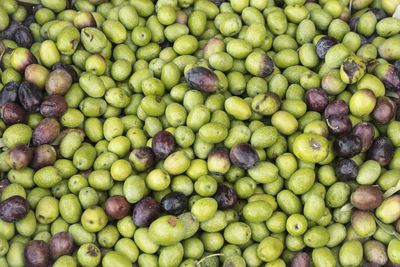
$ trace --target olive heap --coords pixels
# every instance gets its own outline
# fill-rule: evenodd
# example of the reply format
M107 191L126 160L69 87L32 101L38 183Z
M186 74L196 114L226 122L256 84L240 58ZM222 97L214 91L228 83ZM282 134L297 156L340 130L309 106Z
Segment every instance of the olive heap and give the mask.
M0 173L0 267L76 267L157 267L273 267L400 266L400 61L400 19L393 15L400 5L399 0L61 0L0 0Z

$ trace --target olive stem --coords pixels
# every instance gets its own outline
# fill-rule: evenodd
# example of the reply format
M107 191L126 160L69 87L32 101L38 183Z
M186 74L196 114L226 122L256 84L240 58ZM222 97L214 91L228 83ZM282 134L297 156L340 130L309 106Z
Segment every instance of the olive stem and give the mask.
M350 0L349 7L349 11L351 15L352 5L353 0Z
M224 256L224 254L222 253L215 253L217 254L212 254L207 256L203 258L194 265L199 266L200 266L201 263L207 259L212 257L219 256Z

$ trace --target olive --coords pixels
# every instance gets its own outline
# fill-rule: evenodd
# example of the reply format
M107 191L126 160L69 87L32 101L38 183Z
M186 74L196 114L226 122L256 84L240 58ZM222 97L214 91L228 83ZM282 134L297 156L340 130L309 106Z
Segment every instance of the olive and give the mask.
M48 245L42 240L33 240L29 241L24 250L24 256L27 267L47 267L48 265L50 254Z
M154 153L157 157L165 159L166 158L171 154L172 154L175 148L175 144L176 144L174 136L169 132L167 131L160 131L153 136L152 143L152 149Z
M29 27L32 23L36 23L36 19L34 15L32 14L30 15L28 15L22 23L24 26Z
M18 101L18 91L20 84L14 81L11 81L4 85L4 86L0 92L0 105L3 106L8 103L14 103Z
M45 86L47 94L50 95L64 95L68 90L72 84L72 78L70 74L66 71L63 69L55 69L54 71L50 72L47 78Z
M16 195L8 198L0 202L0 219L6 222L14 223L26 217L29 211L29 208L27 200L20 196Z
M153 166L155 160L155 156L153 152L152 148L145 146L143 147L135 148L130 154L129 156L129 160L133 163L134 167L137 171L144 171L148 169L152 166ZM153 141L154 143L154 138Z
M347 134L345 135L341 135L337 137L333 143L333 148L336 155L343 158L350 158L360 153L362 148L362 144L361 140L358 136L351 134Z
M130 205L129 203L124 196L116 195L111 197L110 197L106 200L105 205L105 210L107 214L108 215L114 219L121 219L129 214L130 210Z
M6 161L8 165L12 168L16 170L20 170L28 166L32 159L33 154L31 149L25 144L19 144L10 149L7 153L6 157Z
M396 111L396 104L388 97L383 96L383 97L378 98L377 101L376 105L372 113L372 117L376 123L381 124L386 124L392 120L395 115Z
M2 106L0 110L0 114L2 119L7 125L11 125L19 123L26 123L28 118L27 115L28 115L26 111L23 107L18 104L11 102L10 102Z
M378 21L382 19L387 17L386 13L381 9L377 8L371 8L366 12L370 12L374 14Z
M1 37L3 39L15 40L15 34L18 28L20 28L22 25L22 23L17 21L11 21L6 29L2 32Z
M355 16L351 17L351 18L349 22L349 25L350 29L352 32L356 32L357 30L357 26L359 21L359 17Z
M330 48L339 43L338 42L334 37L329 36L325 36L321 38L320 38L317 43L316 46L316 52L319 58L324 59L326 54Z
M349 111L349 107L348 106L344 100L338 99L340 100L335 100L328 104L325 109L324 112L324 114L325 118L329 118L332 115L348 115Z
M350 159L340 159L336 164L335 173L338 179L343 180L343 181L352 180L356 179L356 178L358 174L358 167L356 163L352 160Z
M309 267L311 263L311 260L309 255L305 252L298 252L294 257L292 260L291 265L291 267Z
M53 165L57 158L57 154L56 149L52 146L48 144L44 144L37 147L33 150L33 154L31 164L30 162L30 167L36 170L37 170L46 166L50 166Z
M207 165L209 171L217 175L221 175L227 172L231 166L229 156L229 150L223 147L217 147L212 150L208 156Z
M360 122L354 126L351 133L358 136L361 140L362 144L362 148L361 152L364 152L368 150L372 144L374 140L374 135L375 133L374 128L371 123L365 122Z
M51 117L56 118L61 116L67 111L68 107L67 103L63 97L59 95L52 95L47 98L43 100L40 106L40 113L45 117Z
M35 146L38 146L44 144L50 144L56 139L60 132L60 125L58 121L52 118L46 118L39 122L39 123L35 128L32 135L32 141Z
M305 95L304 100L306 104L308 109L314 111L322 113L328 104L329 103L328 96L326 92L320 88L313 88L309 90L308 90Z
M6 178L2 179L0 181L0 199L2 195L2 193L7 186L11 184L11 182Z
M51 68L51 72L52 71L59 69L66 71L71 77L72 78L72 82L74 82L74 83L79 81L79 77L75 69L70 65L66 63L61 62L57 62L59 63L55 63Z
M371 210L375 209L382 203L383 199L383 194L379 188L374 186L364 185L363 185L356 188L351 195L351 204L355 207L360 210Z
M255 167L259 160L259 157L256 151L250 144L246 143L238 143L231 148L229 156L231 161L234 165L238 167L246 170Z
M71 234L67 232L59 232L54 235L51 239L49 243L49 248L50 256L52 260L55 260L62 256L67 255L72 255L73 253L74 244L73 239Z
M18 45L19 47L30 48L34 42L34 39L32 34L29 28L23 25L22 25L16 29L14 36L14 39Z
M392 159L394 154L394 149L393 145L388 137L384 136L378 136L374 141L372 145L368 151L368 159L371 159L377 161L381 166L385 166L389 164L389 163Z
M237 195L235 191L230 187L222 184L219 184L216 192L213 197L217 202L218 204L218 208L222 210L229 209L234 207L237 201Z
M21 83L21 84L18 91L18 97L21 104L27 112L34 112L39 111L40 105L43 99L43 93L35 84L25 81Z
M183 213L187 208L188 200L186 196L183 193L179 192L171 192L163 197L160 204L161 206L162 211L163 211L168 214L171 215L177 216Z
M159 217L161 213L160 204L152 198L150 197L146 197L141 200L135 204L135 206L133 210L133 220L135 224L139 227L146 227L148 226L155 220Z
M326 120L328 127L329 131L333 134L335 135L339 135L349 133L352 129L352 125L351 121L347 115L330 115Z
M203 67L194 67L187 70L185 76L186 80L190 86L192 88L200 91L205 92L211 93L216 91L218 89L218 85L219 81L218 76L212 71Z

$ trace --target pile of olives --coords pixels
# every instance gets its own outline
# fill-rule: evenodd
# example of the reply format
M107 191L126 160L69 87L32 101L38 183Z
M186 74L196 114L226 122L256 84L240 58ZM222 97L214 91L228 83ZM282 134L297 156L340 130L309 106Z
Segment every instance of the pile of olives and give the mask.
M0 0L0 267L97 267L273 267L400 266L400 19L393 14L400 12L400 0Z

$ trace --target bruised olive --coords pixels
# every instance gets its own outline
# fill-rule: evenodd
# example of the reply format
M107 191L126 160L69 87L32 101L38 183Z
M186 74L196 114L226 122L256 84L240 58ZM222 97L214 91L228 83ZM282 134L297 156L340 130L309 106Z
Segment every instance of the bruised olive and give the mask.
M19 101L26 111L30 112L34 112L39 111L39 108L43 98L43 93L35 84L25 81L23 82L22 82L19 88L18 93Z
M27 267L46 267L48 266L49 258L50 254L48 245L42 240L32 240L30 241L29 241L24 250L24 256Z
M14 69L20 72L24 72L27 67L32 64L36 63L36 59L35 58L29 49L20 47L15 49L14 49L11 55L10 62Z
M142 147L136 148L130 153L129 160L133 163L135 170L140 171L144 171L149 168L154 164L155 158L152 148L145 146L146 147Z
M34 39L32 34L29 28L23 25L20 25L15 32L14 39L16 43L17 43L19 47L30 48L34 42Z
M369 159L377 161L381 166L385 166L389 164L389 163L392 159L394 154L394 149L393 145L388 137L382 136L380 136L375 139L373 143L368 152L368 157Z
M221 175L227 172L231 166L229 156L229 150L223 147L217 147L212 150L208 156L207 164L208 170L212 173L219 175Z
M381 264L379 266L383 265L387 262L388 258L386 251L386 248L384 244L378 241L374 240L370 240L365 243L364 244L364 250L365 258L370 262Z
M298 252L294 257L292 260L291 267L309 267L311 263L311 260L309 255L305 252Z
M235 191L230 187L222 184L219 184L216 192L213 197L217 202L218 204L218 208L222 210L229 209L234 207L237 201L237 195Z
M354 191L351 196L351 202L353 206L360 210L372 210L376 208L382 203L383 199L383 195L379 188L374 186L364 185L357 187Z
M362 144L361 140L358 136L351 134L347 134L345 135L341 135L337 137L333 143L333 148L336 155L340 157L346 158L350 158L360 153L362 148Z
M55 148L52 146L48 144L44 144L37 147L33 150L33 155L32 160L30 164L31 168L37 170L46 166L48 166L53 165L57 158L57 154Z
M239 143L237 144L231 148L230 153L230 159L233 164L238 167L244 169L250 169L254 167L258 162L259 161L259 157L256 151L250 144L244 143Z
M70 74L66 71L62 69L57 69L49 73L46 82L45 87L48 94L49 95L64 95L68 90L72 84L72 78Z
M25 198L24 198L20 196L16 195L8 198L0 202L0 219L6 222L13 223L18 221L26 217L29 211L29 207L27 202Z
M349 110L348 106L344 100L338 99L340 100L335 100L328 104L325 109L324 112L325 119L332 115L348 115L349 111Z
M6 29L2 32L1 37L2 39L15 40L15 34L18 28L22 26L22 23L17 21L11 21Z
M395 67L394 65L388 64L379 64L374 70L375 75L381 79L381 80L384 84L386 89L388 90L395 91L399 89L400 87L400 70Z
M11 81L4 85L4 86L0 92L0 106L4 106L7 103L13 103L17 102L18 98L18 91L20 84L14 81Z
M66 232L59 232L52 237L49 243L49 248L50 256L52 260L55 260L62 256L67 255L72 255L73 251L74 245L73 239L70 233Z
M0 197L1 199L2 193L7 186L11 184L11 183L6 177L5 179L1 179L0 182Z
M116 195L113 196L108 198L105 203L105 210L107 214L108 215L114 219L121 219L129 214L130 209L130 205L129 203L124 196Z
M306 92L304 100L309 110L310 110L322 113L324 110L328 104L329 103L328 96L325 91L320 88L312 88Z
M372 116L375 122L379 124L385 124L392 120L395 115L396 111L396 104L388 97L382 96L377 99L377 102L375 107L372 113Z
M365 122L358 122L352 130L352 134L357 135L361 140L362 144L362 148L361 152L364 152L368 150L372 144L374 139L374 135L375 133L374 128L371 123Z
M353 84L357 82L364 76L366 68L366 64L364 63L360 57L355 56L351 56L347 58L346 58L341 66L340 71L340 76L342 81L347 84Z
M11 125L19 123L26 123L27 121L27 113L25 109L21 106L18 104L11 102L10 102L2 106L0 111L1 117L6 124Z
M56 139L60 132L60 125L57 120L56 120L52 118L45 118L37 125L33 132L32 139L34 145L37 146L44 144L49 144L51 143Z
M343 181L352 180L356 179L356 178L358 174L358 167L356 163L353 160L349 159L340 159L336 164L335 173L337 177L338 178Z
M338 42L334 37L329 36L325 36L321 38L320 38L317 43L316 46L316 52L318 56L320 59L324 59L326 54L330 48L339 43Z
M134 208L133 211L133 220L135 224L139 227L146 227L148 226L155 220L159 217L161 213L160 204L152 198L150 197L145 197L137 203L136 203Z
M79 81L79 77L75 69L70 65L66 63L61 62L57 62L59 63L55 63L51 68L51 71L53 71L57 69L60 69L65 71L71 76L72 80L74 83Z
M153 136L152 143L152 149L155 155L160 158L165 158L169 155L174 151L176 142L174 137L170 132L166 131L160 131Z
M80 30L87 27L97 27L97 25L94 17L91 12L85 11L80 11L75 15L74 22L74 26L78 29Z
M44 100L42 102L40 106L40 113L45 117L51 117L56 118L61 116L65 113L68 108L67 102L65 100L63 96L57 95L52 95L50 96Z
M26 81L27 81L34 84L40 88L44 88L46 79L49 72L46 68L41 65L37 64L32 64L26 67L24 74Z
M212 71L206 68L202 67L193 67L186 71L185 78L191 88L204 92L206 92L210 93L215 92L218 88L219 80L217 75Z
M177 216L183 213L187 208L188 202L187 198L183 193L179 192L171 192L162 198L160 205L162 210L163 211L168 214L171 215Z
M347 115L330 115L326 120L328 127L329 131L335 135L339 135L348 133L352 130L352 125L351 121Z
M33 154L31 149L25 144L19 144L10 149L7 153L6 158L6 163L12 168L16 170L20 170L28 166L32 159Z

